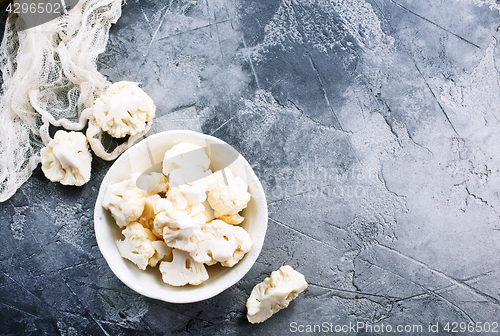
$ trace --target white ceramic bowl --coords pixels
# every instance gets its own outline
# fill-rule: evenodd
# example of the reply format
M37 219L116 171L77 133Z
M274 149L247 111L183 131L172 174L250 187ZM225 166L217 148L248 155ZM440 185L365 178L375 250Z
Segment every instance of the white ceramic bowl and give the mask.
M250 270L260 253L264 240L267 227L267 205L263 188L248 162L233 148L221 140L214 137L191 131L167 131L150 136L130 148L119 157L111 167L102 181L95 207L94 216L94 226L97 242L101 252L113 272L122 282L135 291L148 297L174 303L185 303L201 301L213 297L236 283ZM197 286L188 285L180 287L171 286L163 282L158 267L152 268L148 266L145 271L141 270L133 263L121 257L115 242L122 239L121 229L117 226L109 211L102 207L103 198L108 185L128 179L133 172L148 173L154 171L161 172L161 164L165 152L176 144L182 142L189 142L205 147L210 144L213 168L217 170L227 167L231 169L234 175L242 178L248 183L251 200L241 214L246 218L240 226L247 230L253 241L253 247L238 264L231 268L223 267L219 264L207 267L210 279Z

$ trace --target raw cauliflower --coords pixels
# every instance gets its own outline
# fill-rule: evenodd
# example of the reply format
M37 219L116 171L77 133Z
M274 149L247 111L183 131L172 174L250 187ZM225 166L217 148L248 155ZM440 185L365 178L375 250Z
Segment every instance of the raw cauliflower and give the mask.
M186 168L179 168L174 170L170 172L169 177L169 182L171 187L176 187L196 182L205 178L211 175L212 173L211 169L204 171L199 165L194 167Z
M163 173L152 173L148 175L133 174L128 180L110 185L104 197L103 207L110 210L118 225L125 228L123 232L125 239L116 243L123 257L132 261L140 268L144 270L148 265L154 267L158 265L164 282L173 286L197 285L208 279L208 274L204 264L209 266L218 263L226 267L234 267L252 247L252 240L247 231L241 227L229 224L240 224L244 218L239 215L250 200L247 184L239 177L233 177L231 170L225 169L212 174L211 161L202 147L189 143L179 143L165 153L162 168Z
M142 173L137 179L136 184L138 188L147 191L147 195L152 195L167 192L168 188L168 180L162 173L152 172L146 175Z
M176 210L173 203L165 199L158 200L154 207L155 216L153 232L157 235L162 236L165 242L169 247L178 249L189 252L193 251L196 247L201 235L201 226L205 224L204 209L204 205L199 203L182 210Z
M41 154L42 170L47 178L53 182L59 182L65 185L73 185L80 186L89 181L91 173L91 166L92 156L88 148L88 142L86 137L83 133L77 132L67 132L60 130L55 133L54 138L48 143L47 147L42 148L40 154Z
M173 257L172 262L164 261L160 263L159 269L162 274L162 278L164 282L173 286L183 286L187 284L197 285L208 279L209 277L204 265L195 261L188 253L180 250L175 249L172 251Z
M229 224L239 224L245 219L238 213L246 207L251 197L248 191L248 184L239 177L234 177L230 169L226 169L218 171L205 179L208 185L208 201L212 208L213 208L215 217L224 221Z
M107 132L112 136L116 138L121 138L127 135L134 135L145 130L147 122L151 121L155 114L155 106L153 101L136 83L125 81L121 81L111 85L101 97L96 100L92 108L92 114L97 124L102 130Z
M304 276L287 265L285 265L278 270L271 273L270 277L265 279L262 283L256 285L253 289L246 303L247 309L247 318L250 323L260 323L266 320L279 310L288 307L290 301L297 297L297 295L307 288L307 283Z
M154 206L158 200L163 199L158 195L156 194L145 198L145 201L144 208L143 212L137 220L140 223L146 228L153 230L154 228L154 221L155 215L154 210ZM156 237L159 238L163 238L160 236Z
M178 210L186 209L189 205L205 202L207 198L206 192L208 187L207 183L203 180L198 180L196 181L171 188L167 194L167 199L171 201L174 205L174 207Z
M155 267L158 263L159 261L170 258L172 254L173 249L167 246L164 241L158 240L152 242L152 246L154 247L155 251L154 255L148 260L148 263L151 267Z
M210 222L215 219L214 213L213 210L208 202L209 201L206 201L202 203L205 209L203 213L204 213L205 219L205 220L207 223Z
M202 237L195 250L191 254L194 260L201 263L205 263L209 265L220 262L222 266L228 267L232 267L241 260L246 253L252 248L252 240L246 230L238 226L230 225L220 220L215 220L202 226Z
M145 198L148 191L137 188L136 181L140 174L138 173L134 173L131 178L122 182L112 184L108 186L103 201L103 208L110 210L110 211L116 222L119 227L124 227L129 223L138 219L143 212L145 204Z
M145 270L148 264L150 259L154 256L156 251L152 244L156 239L149 229L144 228L139 222L132 222L126 226L122 233L125 237L124 240L115 242L119 251L123 258L125 258L131 261L139 267L140 269Z
M209 169L211 162L204 149L198 145L190 143L180 143L175 145L170 149L165 152L164 159L162 163L162 172L167 176L173 171L180 168L185 171L198 167L198 170L202 173Z
M138 221L147 228L152 229L152 222L154 219L154 215L152 208L156 200L161 197L156 194L165 192L168 188L168 182L164 175L160 173L153 172L147 175L134 173L130 179L108 186L103 202L103 207L110 210L112 215L116 221L118 226L122 227L133 221Z

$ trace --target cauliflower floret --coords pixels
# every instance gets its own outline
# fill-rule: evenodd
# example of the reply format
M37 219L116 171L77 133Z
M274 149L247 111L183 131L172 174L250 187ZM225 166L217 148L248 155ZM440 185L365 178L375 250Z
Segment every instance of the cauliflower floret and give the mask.
M186 169L194 167L199 167L204 172L209 168L211 162L205 151L201 146L190 143L180 143L175 145L169 150L166 151L162 165L164 174L168 175L174 170L181 168Z
M116 138L121 138L127 135L134 135L142 131L146 128L146 123L153 119L155 112L155 106L153 101L136 83L123 81L111 85L102 96L95 101L92 110L93 116L97 124L102 130L107 132L112 136Z
M205 219L206 222L210 222L215 219L214 213L213 210L208 202L209 201L206 201L202 203L205 209L203 213L204 213Z
M184 209L190 205L201 203L205 202L207 197L206 192L208 187L207 183L203 180L199 180L172 188L167 192L167 199L173 203L176 210L180 210Z
M152 195L167 192L168 188L168 181L166 177L161 173L153 172L147 175L141 174L138 178L136 182L137 188L147 191L148 195Z
M160 263L159 269L162 274L162 278L165 283L175 286L183 286L187 284L197 285L208 279L209 277L204 265L193 260L189 254L190 253L175 249L172 251L173 257L172 262L164 261Z
M134 173L131 178L122 182L112 184L108 186L103 201L103 207L111 211L111 213L119 227L124 227L129 223L138 219L143 212L145 204L145 198L147 191L137 188L136 183L135 183L140 173Z
M88 142L86 137L83 133L77 132L67 132L60 130L55 133L54 139L52 139L46 147L41 149L41 153L42 170L47 178L53 182L59 182L65 185L73 185L80 186L89 181L91 172L91 166L92 156L88 148Z
M239 224L245 219L238 213L246 207L251 197L248 191L248 184L239 177L233 177L231 170L226 168L218 171L205 179L208 185L208 202L214 210L215 217L224 221L229 224Z
M158 200L163 199L160 197L161 196L156 194L145 198L145 201L143 213L141 215L137 220L140 223L146 228L153 230L154 228L154 221L155 215L154 210L154 206ZM163 238L160 236L156 238Z
M245 219L238 213L235 214L219 216L218 218L229 224L236 225L240 224Z
M184 210L176 210L172 202L165 199L158 200L154 207L155 216L154 225L154 229L155 235L161 235L168 246L174 248L189 252L193 251L196 247L201 235L201 227L205 222L205 218L203 213L204 209L203 205L199 203L189 207Z
M172 251L173 249L167 246L164 241L158 240L156 240L151 243L155 250L155 252L153 256L149 259L148 263L151 267L155 267L158 263L158 262L162 260L167 259L172 256ZM170 261L172 260L167 260Z
M139 222L132 222L126 226L122 233L125 237L124 240L115 242L119 251L123 258L125 258L131 261L139 267L140 269L145 270L149 262L150 258L154 255L156 251L152 244L156 239L149 229L144 228Z
M307 288L307 283L303 275L293 269L289 266L285 265L278 270L271 273L270 278L266 278L262 283L256 285L253 289L250 296L247 301L246 305L248 310L247 315L248 321L252 323L260 323L266 320L279 310L288 307L290 301Z
M223 266L232 267L241 260L246 253L252 248L252 240L246 230L238 226L230 225L220 220L215 220L202 227L203 236L197 247L191 254L194 260L201 263L213 264L219 261Z
M179 168L174 170L170 172L169 177L169 183L172 188L175 187L181 186L185 184L191 184L211 175L212 171L210 169L205 171L199 165L194 167L186 168Z

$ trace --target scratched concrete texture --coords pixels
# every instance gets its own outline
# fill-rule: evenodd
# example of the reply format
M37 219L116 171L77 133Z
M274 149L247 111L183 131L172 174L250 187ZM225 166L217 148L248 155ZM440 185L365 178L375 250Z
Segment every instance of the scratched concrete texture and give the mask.
M130 290L114 276L99 252L93 230L93 208L101 181L111 163L94 158L92 181L78 189L48 182L39 168L11 199L0 206L0 335L288 335L310 330L329 335L336 326L360 323L388 326L422 326L422 331L396 334L429 334L428 325L439 323L439 335L447 323L491 323L500 323L500 144L500 77L499 70L500 7L495 0L158 0L129 0L123 7L123 15L111 29L108 47L98 60L99 70L111 81L137 81L157 104L157 119L150 134L168 129L191 129L215 136L238 148L260 178L268 200L268 231L262 252L253 268L239 283L214 298L193 304L172 304L144 297ZM253 287L286 263L305 275L310 286L287 307L260 325L247 323L245 303ZM383 332L350 329L342 335L387 334Z

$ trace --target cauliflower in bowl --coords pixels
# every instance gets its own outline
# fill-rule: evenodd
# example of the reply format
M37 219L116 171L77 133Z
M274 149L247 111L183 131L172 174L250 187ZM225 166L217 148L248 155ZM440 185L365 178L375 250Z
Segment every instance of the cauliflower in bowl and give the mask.
M92 114L98 126L104 131L116 138L121 138L127 135L134 135L143 131L146 127L146 123L151 121L155 114L155 106L153 101L136 83L125 81L121 81L111 85L102 96L95 101L92 110Z
M118 226L122 228L131 222L137 220L141 215L143 213L146 201L146 191L137 187L136 185L136 181L140 175L139 173L134 173L132 177L124 181L110 185L106 191L102 206L106 209L110 211Z
M222 266L228 267L232 267L252 248L252 241L247 231L240 227L236 226L230 225L221 220L214 220L202 226L202 233L196 250L191 252L191 255L195 261L209 265L220 262Z
M162 237L167 245L173 248L177 248L187 252L194 251L197 247L198 242L201 235L201 227L205 222L205 217L203 213L205 209L201 203L196 204L185 210L176 210L173 204L169 200L161 199L155 205L154 209L155 215L154 226L154 230L156 234Z
M221 140L209 135L197 132L184 130L177 130L158 133L147 137L123 153L111 167L102 181L94 210L94 228L98 247L110 269L123 284L140 294L150 298L172 303L184 303L197 302L208 299L235 285L252 267L258 258L265 240L268 223L268 209L265 194L261 184L251 165L237 149ZM222 219L215 218L213 208L208 201L208 184L204 177L194 181L177 185L172 182L170 173L163 175L162 166L166 152L181 143L189 143L202 148L209 160L209 164L194 164L207 175L227 167L235 178L240 177L247 185L251 198L246 207L238 214L245 218L240 225L229 224ZM135 184L138 189L147 189L142 214L133 221L150 230L157 240L150 242L156 252L149 260L145 270L123 257L117 247L117 241L122 241L126 239L122 232L126 226L119 228L110 210L104 209L103 204L107 191L112 185L129 179L135 171L143 174ZM204 220L199 222L201 233L193 251L189 252L168 246L163 234L173 234L175 224L166 223L164 228L157 220L158 233L155 229L155 205L158 211L166 199L174 206L169 211L203 216ZM158 188L148 186L158 178L144 178L151 172L156 172L168 180L166 192L158 192ZM179 240L172 235L167 237L170 245ZM202 264L208 275L208 279L204 280L203 269L198 264ZM245 239L246 234L242 230L246 231L251 239ZM185 165L179 165L172 170L179 169ZM198 285L194 285L199 279L203 281ZM237 232L231 229L243 229ZM218 242L213 245L212 239Z
M203 147L190 143L180 143L175 145L170 149L165 152L164 158L162 165L163 174L168 176L173 170L180 169L184 171L194 168L198 168L200 171L204 172L208 170L211 162Z
M87 138L83 133L77 132L67 132L60 130L55 133L54 138L49 142L47 146L41 149L41 154L42 170L47 178L53 182L59 182L65 185L71 185L80 186L89 181L91 173L91 166L92 156L89 150Z
M183 286L187 284L198 285L209 278L207 271L204 265L195 261L190 255L190 254L181 250L176 249L172 250L173 258L172 262L165 261L161 262L159 269L162 275L162 278L164 282L173 286Z
M125 238L115 242L122 257L134 263L141 270L159 265L159 270L165 283L174 286L197 285L210 278L206 267L219 263L225 267L233 267L251 250L253 242L249 234L243 227L233 225L242 223L243 219L239 214L247 205L250 199L247 184L239 176L234 176L231 170L226 168L213 174L211 168L211 160L203 147L189 143L180 143L165 152L162 164L162 173L154 172L147 175L135 173L128 179L108 186L101 206L110 211Z
M121 241L117 241L116 243L121 255L125 258L136 264L140 269L145 270L150 260L154 255L156 251L152 244L156 239L149 229L145 228L138 222L132 222L126 226L126 227L122 232L125 237L125 239Z
M226 169L221 170L206 178L208 186L208 202L214 210L215 217L223 220L229 224L239 224L245 219L238 214L246 207L251 197L247 190L248 190L248 185L239 177L233 177L231 170L226 168Z

